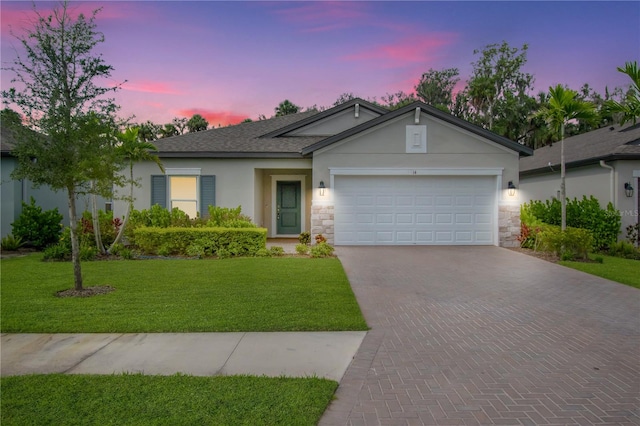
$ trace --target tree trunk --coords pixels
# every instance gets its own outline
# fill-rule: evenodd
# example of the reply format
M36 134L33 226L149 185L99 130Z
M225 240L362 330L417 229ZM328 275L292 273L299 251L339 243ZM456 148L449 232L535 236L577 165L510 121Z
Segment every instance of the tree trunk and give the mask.
M130 161L130 191L127 211L123 219L123 222L116 237L114 241L108 249L109 254L114 247L114 246L119 243L123 236L126 226L128 222L129 215L130 215L133 208L133 190L134 186L133 173L133 163L134 162Z
M561 180L560 184L561 200L561 230L564 231L566 230L566 197L565 174L565 166L564 143L564 133L565 127L563 122L560 129L561 137Z
M98 208L97 203L97 196L95 193L91 194L92 208L92 222L96 246L98 250L101 254L105 254L106 250L102 241L100 224ZM92 185L95 190L95 182L93 182Z
M74 273L74 288L79 291L83 290L83 286L81 269L80 258L80 252L76 211L75 187L68 187L68 198L71 236L72 256L72 261Z

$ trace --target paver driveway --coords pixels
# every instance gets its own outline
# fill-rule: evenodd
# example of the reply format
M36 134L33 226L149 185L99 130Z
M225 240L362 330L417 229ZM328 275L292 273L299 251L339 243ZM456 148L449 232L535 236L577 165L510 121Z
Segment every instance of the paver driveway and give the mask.
M606 280L499 247L340 247L337 251L371 329L337 390L337 397L321 420L321 425L463 425L640 424L640 290Z

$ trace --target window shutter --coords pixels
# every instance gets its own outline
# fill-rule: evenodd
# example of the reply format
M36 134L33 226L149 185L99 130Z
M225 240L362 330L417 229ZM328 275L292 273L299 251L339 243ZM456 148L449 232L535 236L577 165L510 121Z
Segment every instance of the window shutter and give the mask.
M166 175L151 175L151 206L158 204L166 209L167 206L167 190Z
M209 216L208 207L210 205L215 206L215 175L204 175L200 177L200 216L204 218Z

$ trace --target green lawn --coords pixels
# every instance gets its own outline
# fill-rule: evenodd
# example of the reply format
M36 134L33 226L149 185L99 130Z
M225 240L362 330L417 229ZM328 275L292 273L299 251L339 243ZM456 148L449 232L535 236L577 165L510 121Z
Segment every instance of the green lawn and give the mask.
M0 424L6 425L215 425L316 425L331 399L338 384L333 381L315 378L295 379L240 376L225 377L159 376L127 375L97 376L84 375L34 375L28 376L3 377L0 381L2 396L0 403Z
M58 298L55 292L72 287L72 267L70 263L42 262L40 254L1 260L1 331L7 333L32 332L78 333L99 332L218 332L241 331L316 331L367 330L366 325L342 267L338 259L280 258L236 258L221 260L148 260L83 262L84 287L108 285L116 288L112 293L86 298Z
M576 269L587 273L605 278L614 281L629 285L636 288L640 288L640 261L609 256L601 255L590 255L591 259L598 257L602 257L604 259L603 263L591 263L568 261L564 261L558 262L562 265Z

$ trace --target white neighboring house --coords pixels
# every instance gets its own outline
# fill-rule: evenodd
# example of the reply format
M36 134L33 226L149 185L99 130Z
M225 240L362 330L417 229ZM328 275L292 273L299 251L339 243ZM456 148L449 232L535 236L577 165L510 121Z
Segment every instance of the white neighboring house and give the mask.
M610 202L620 211L622 218L620 239L625 239L627 226L638 224L640 206L638 192L640 185L640 123L621 126L616 125L604 127L593 131L565 139L566 195L570 199L593 195L604 208ZM545 200L560 196L560 143L556 141L553 145L535 149L534 156L520 159L520 185L521 201L526 202L533 200Z
M135 189L135 209L147 209L156 203L168 208L179 207L190 215L206 215L208 205L242 208L258 225L267 228L269 237L296 237L303 231L326 236L329 243L339 245L490 245L514 246L520 231L518 195L508 192L509 183L518 186L520 156L531 155L533 150L420 102L391 111L358 98L321 112L307 112L182 135L154 141L166 171L162 175L152 161L134 165L134 176L140 179L141 187ZM122 217L126 210L125 203L114 203L116 216Z

